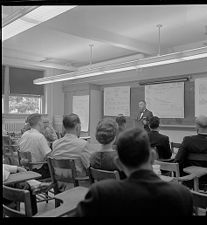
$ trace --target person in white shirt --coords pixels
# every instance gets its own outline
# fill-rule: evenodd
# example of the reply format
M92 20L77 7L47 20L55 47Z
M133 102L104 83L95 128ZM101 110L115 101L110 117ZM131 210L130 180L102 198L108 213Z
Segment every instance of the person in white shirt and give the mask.
M26 172L27 170L25 168L16 166L17 165L13 165L3 164L3 182L8 179L9 175L13 173L22 172Z
M30 192L31 203L32 209L32 213L34 216L37 212L36 196L34 195L33 195L31 187L28 182L22 182L20 183L14 184L8 185L8 186L19 189L29 190ZM26 172L27 170L25 168L16 166L16 165L3 164L3 182L5 181L9 178L10 174L14 174L20 172ZM16 209L17 206L16 203L9 200L3 198L3 204L8 206L8 207Z
M31 152L32 158L32 162L40 162L45 161L45 160L47 156L51 151L51 150L43 134L40 133L43 128L42 115L36 113L29 116L28 122L31 128L31 129L25 132L22 136L19 142L20 150L20 152ZM49 169L47 164L40 164L38 165L34 165L33 167L33 171L34 171L41 174L43 179L46 178L50 177Z
M87 141L80 139L81 123L79 118L78 115L72 113L72 114L68 115L65 115L63 119L63 126L65 130L65 136L53 142L52 150L51 156L57 158L78 158L76 161L76 168L78 176L85 176L86 174L86 169L89 168L90 164L90 155L91 155Z

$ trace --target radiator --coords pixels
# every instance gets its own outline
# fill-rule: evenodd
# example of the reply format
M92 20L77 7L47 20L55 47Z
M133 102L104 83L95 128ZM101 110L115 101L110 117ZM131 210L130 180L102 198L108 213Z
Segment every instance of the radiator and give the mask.
M5 122L5 130L8 132L20 133L22 128L24 127L24 121L7 121L9 122Z

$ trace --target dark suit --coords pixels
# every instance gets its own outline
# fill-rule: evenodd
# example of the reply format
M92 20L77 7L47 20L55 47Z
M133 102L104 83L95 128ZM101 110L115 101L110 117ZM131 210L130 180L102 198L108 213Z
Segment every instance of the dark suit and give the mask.
M170 147L169 141L169 137L165 135L161 134L157 131L151 131L147 134L149 135L150 143L152 147L156 147L159 158L163 159L167 159L171 157L172 153Z
M179 147L178 153L177 153L175 158L175 162L178 162L180 165L181 169L188 166L198 166L207 167L207 162L206 157L203 161L189 160L187 159L188 155L192 153L198 153L204 156L206 156L207 154L207 133L206 135L198 134L199 135L188 136L184 137L183 141L180 148Z
M93 184L86 195L85 199L79 203L76 211L73 216L144 216L191 216L193 207L192 204L192 197L190 191L185 187L179 184L173 183L168 183L161 180L153 171L147 170L139 170L132 173L129 178L120 181L108 179Z
M148 126L150 118L153 117L153 113L147 109L145 109L145 110L142 115L142 112L139 112L137 117L136 119L139 125L143 126L146 131L148 132L150 131L149 124ZM147 124L145 125L143 124L143 120L146 120L147 122Z

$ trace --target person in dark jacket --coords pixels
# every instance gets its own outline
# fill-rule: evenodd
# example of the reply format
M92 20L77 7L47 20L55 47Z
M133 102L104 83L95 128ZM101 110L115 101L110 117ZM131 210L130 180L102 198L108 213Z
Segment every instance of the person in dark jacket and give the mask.
M117 143L118 138L119 134L125 130L126 128L126 118L123 114L119 114L116 118L116 123L117 121L118 127L116 137L116 139L114 143L115 146Z
M73 216L85 217L86 216L191 216L193 212L193 205L192 196L189 190L184 186L180 184L166 182L161 180L160 177L153 172L152 166L156 153L150 147L148 135L142 128L134 128L125 131L120 134L117 145L118 156L116 160L118 167L122 168L127 176L127 178L123 180L116 180L110 179L97 182L93 184L86 195L84 200L79 203Z
M182 175L187 175L183 172L183 168L191 166L195 166L206 167L207 169L207 116L201 115L196 119L196 125L197 135L188 136L184 137L180 147L175 157L174 163L175 162L179 163L181 176ZM207 185L207 175L200 177L199 180L199 185L200 189L206 189ZM192 182L188 182L190 188L191 187L193 186ZM195 160L197 159L195 157L199 158L199 160Z
M150 130L149 125L149 121L150 119L153 115L153 113L149 110L146 108L146 102L145 100L141 100L139 103L139 111L136 119L139 125L139 126L143 127L148 133Z
M149 122L149 126L151 131L148 133L151 146L152 147L156 147L157 152L159 160L160 159L167 159L171 157L172 155L172 153L170 147L169 137L165 135L159 133L159 128L160 120L157 116L153 116L150 120Z

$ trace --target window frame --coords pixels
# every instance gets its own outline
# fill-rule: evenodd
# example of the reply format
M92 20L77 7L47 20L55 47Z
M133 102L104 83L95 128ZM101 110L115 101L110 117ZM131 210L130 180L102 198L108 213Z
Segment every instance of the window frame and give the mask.
M9 107L10 100L10 96L18 96L22 97L35 98L39 98L39 112L37 113L42 114L43 114L43 107L44 97L43 95L39 95L23 94L9 94L8 105L8 114L15 115L15 114L18 115L28 115L32 113L20 113L16 112L14 113L10 112Z

